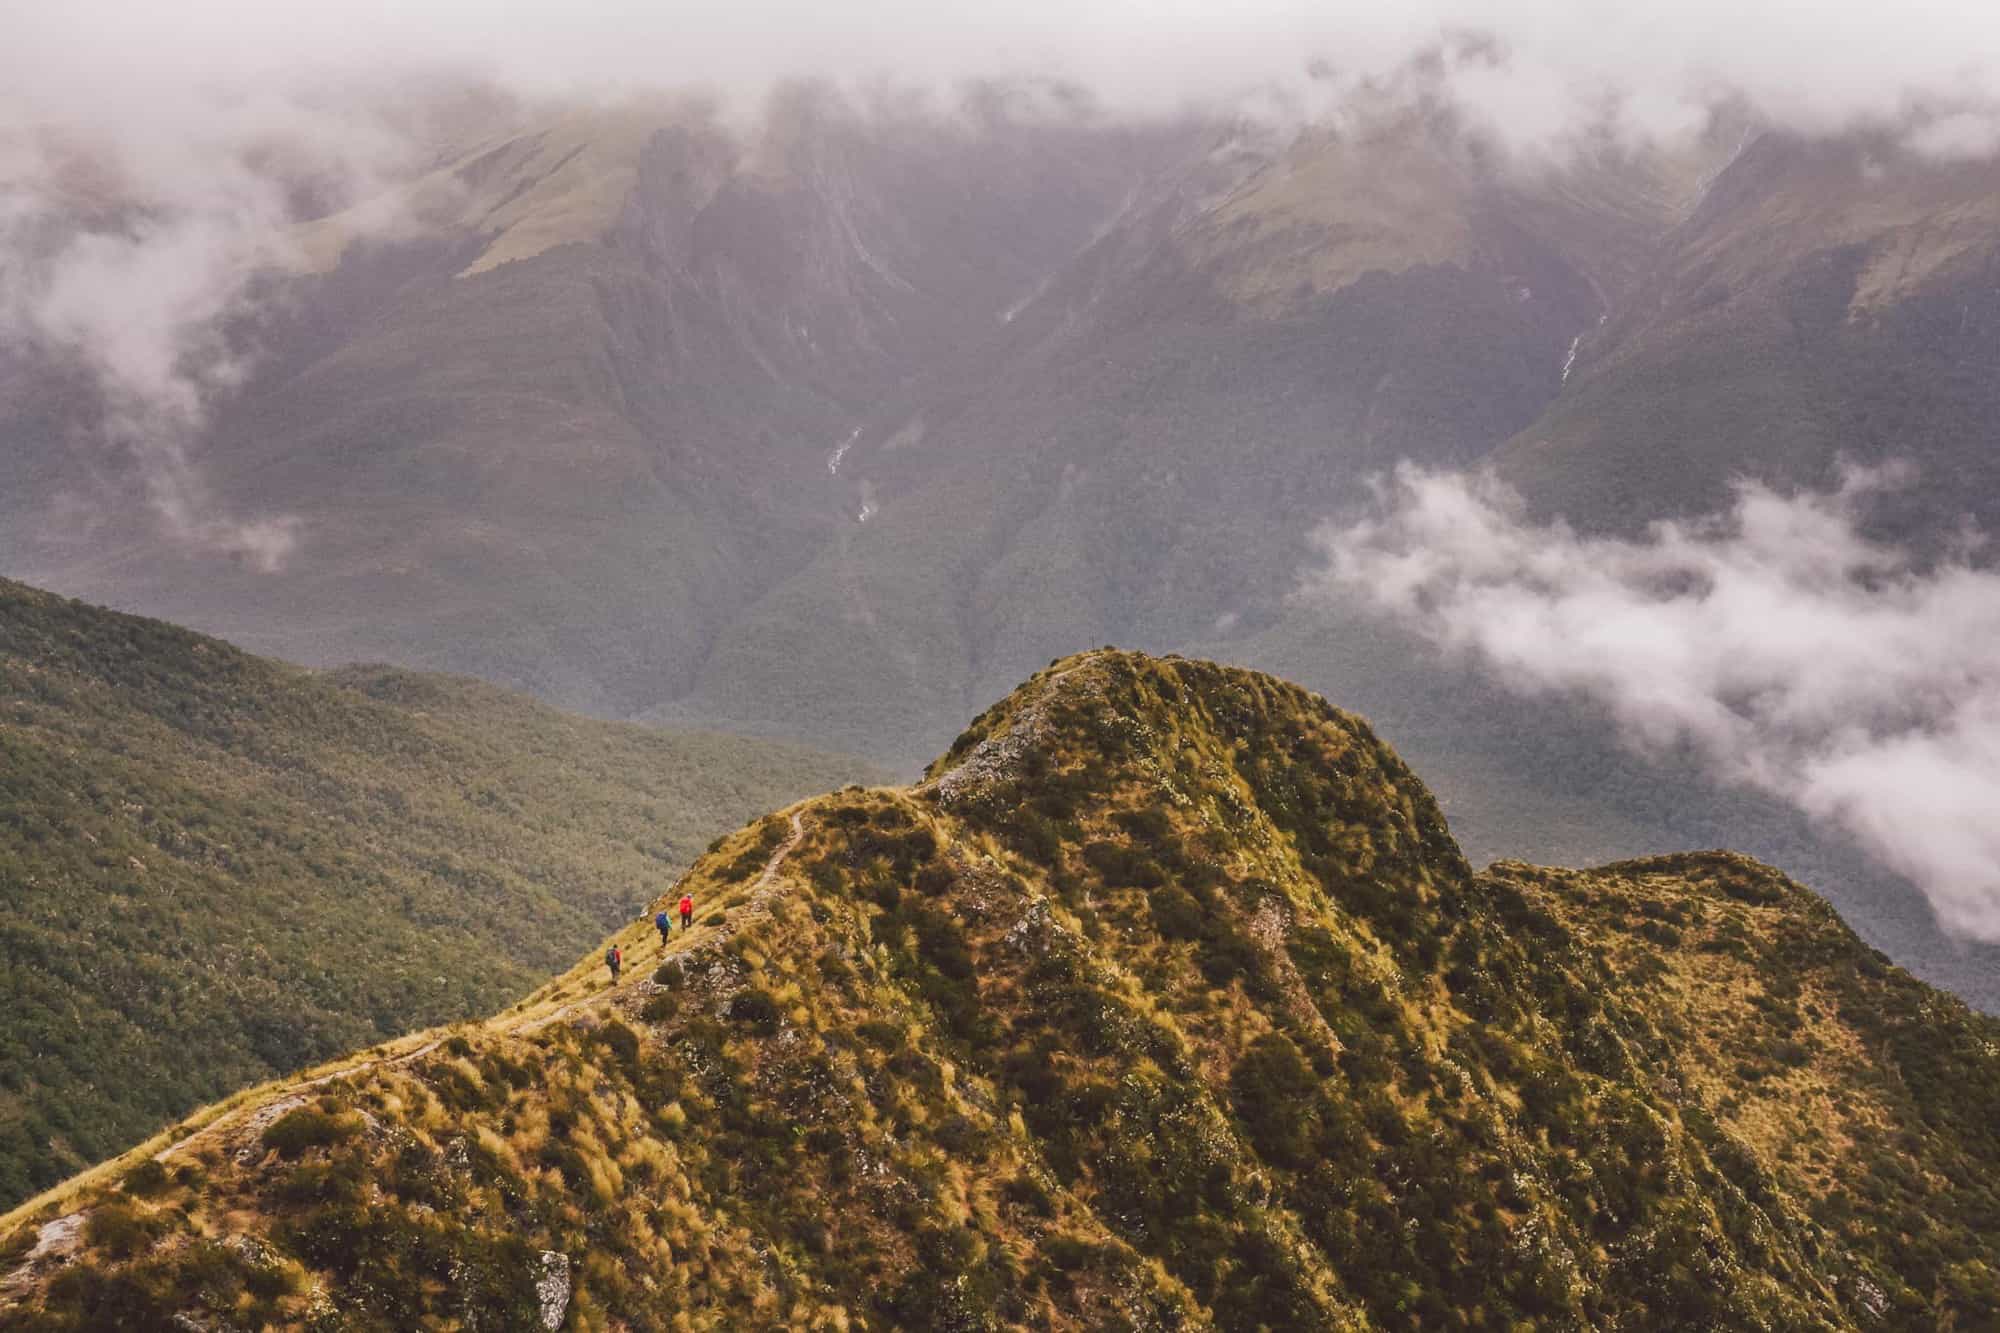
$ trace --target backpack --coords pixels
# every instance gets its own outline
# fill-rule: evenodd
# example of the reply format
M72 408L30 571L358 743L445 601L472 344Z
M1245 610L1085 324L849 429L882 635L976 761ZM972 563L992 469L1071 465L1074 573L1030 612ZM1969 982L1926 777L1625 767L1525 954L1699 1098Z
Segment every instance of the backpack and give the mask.
M615 945L607 950L605 957L607 962L615 967L620 961L620 951Z
M654 922L656 926L665 926L669 921L669 915L664 909L655 915Z

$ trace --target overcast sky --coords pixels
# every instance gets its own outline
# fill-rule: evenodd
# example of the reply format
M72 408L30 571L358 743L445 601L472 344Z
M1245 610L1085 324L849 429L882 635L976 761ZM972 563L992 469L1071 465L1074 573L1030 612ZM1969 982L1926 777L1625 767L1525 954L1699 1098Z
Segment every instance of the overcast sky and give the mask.
M1504 54L1498 65L1474 61L1455 82L1461 96L1507 133L1537 139L1616 102L1630 123L1668 132L1721 93L1739 94L1777 122L1813 130L1897 119L1917 107L1983 116L1995 97L2000 6L1963 0L1904 0L1896 5L1835 0L1680 0L1676 3L1606 4L1598 0L1408 0L1397 5L1260 0L1006 0L942 5L932 0L742 0L702 4L632 0L356 0L335 4L279 0L186 0L170 5L111 0L5 0L0 5L0 96L19 114L100 122L136 116L219 88L451 67L539 89L703 82L744 93L791 73L944 81L992 73L1051 72L1086 83L1117 108L1152 111L1191 99L1216 104L1276 85L1308 93L1307 66L1322 61L1345 78L1384 78L1448 34L1489 34Z

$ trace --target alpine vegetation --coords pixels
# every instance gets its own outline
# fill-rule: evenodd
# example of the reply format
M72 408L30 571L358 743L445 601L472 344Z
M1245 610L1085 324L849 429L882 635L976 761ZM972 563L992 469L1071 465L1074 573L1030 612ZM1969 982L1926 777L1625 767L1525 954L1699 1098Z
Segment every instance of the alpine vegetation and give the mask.
M683 870L713 835L773 802L870 772L858 762L773 743L588 721L469 680L371 666L317 674L263 659L174 626L100 610L0 580L0 1064L0 1207L7 1207L229 1091L419 1027L483 1014L521 994Z
M1222 1329L1972 1327L2000 1307L2000 1026L1889 966L1805 888L1741 856L1706 852L1575 870L1467 865L1427 790L1361 720L1267 675L1105 650L1057 662L982 715L913 788L849 788L775 812L728 836L609 942L624 966L608 976L596 953L496 1017L382 1045L221 1104L0 1220L0 1322L19 1327Z

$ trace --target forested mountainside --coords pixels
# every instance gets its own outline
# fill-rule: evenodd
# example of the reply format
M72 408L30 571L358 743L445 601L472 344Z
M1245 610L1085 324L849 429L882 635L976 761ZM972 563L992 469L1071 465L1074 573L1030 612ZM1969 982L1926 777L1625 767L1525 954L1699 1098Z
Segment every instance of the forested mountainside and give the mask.
M860 104L823 87L785 89L757 114L726 120L688 100L483 109L437 142L394 197L410 228L370 232L366 208L298 220L299 262L239 322L248 378L215 398L187 460L221 515L295 518L296 558L275 571L164 535L133 459L96 441L106 408L83 369L54 354L0 347L0 569L70 594L170 618L314 666L361 659L469 673L592 713L793 740L915 771L977 709L1049 658L1108 641L1274 670L1360 710L1418 761L1476 853L1569 864L1690 845L1738 846L1817 884L1872 943L1979 1005L2000 1008L2000 949L1946 936L1919 892L1795 809L1623 751L1611 727L1566 703L1526 704L1347 601L1296 595L1318 565L1309 534L1396 463L1495 467L1546 513L1617 530L1713 505L1733 476L1823 485L1841 460L1912 459L1922 479L1884 504L1880 523L1921 550L1958 541L1966 513L1991 521L1993 172L1990 163L1939 163L1869 136L1806 143L1719 115L1705 137L1672 152L1604 149L1552 163L1515 161L1450 114L1381 107L1297 132L1248 121L1120 121L1021 87L985 86L959 102Z
M217 640L0 581L0 1202L14 1203L227 1091L411 1029L482 1014L516 997L673 880L708 840L761 808L870 771L860 762L777 744L581 720L475 681L369 666L319 674L251 656Z
M1788 485L1824 485L1841 463L1915 463L1918 473L1883 522L1888 532L1923 549L1938 549L1967 517L1995 526L1994 384L1988 351L2000 314L1991 275L2000 256L1994 161L1933 161L1867 136L1829 143L1769 134L1750 142L1686 221L1665 235L1641 283L1580 338L1565 388L1539 420L1495 454L1501 471L1544 509L1590 527L1630 527L1654 518L1713 510L1726 502L1730 481L1748 476Z
M1313 526L1368 473L1407 457L1439 464L1477 460L1537 420L1560 390L1566 355L1695 205L1714 147L1675 157L1613 154L1547 173L1515 173L1448 119L1386 112L1294 138L1251 123L1179 121L1137 126L1001 89L949 106L866 107L802 87L735 124L672 101L493 116L442 144L399 200L420 215L415 233L378 238L341 214L299 224L303 268L269 278L281 293L242 333L258 354L241 390L219 394L193 461L218 513L296 520L297 558L274 570L175 540L149 519L133 460L87 446L100 417L87 380L52 354L0 357L0 412L22 443L0 466L0 567L32 581L176 620L309 665L375 659L476 674L588 712L698 719L918 764L971 712L1053 654L1109 641L1183 644L1282 615Z
M615 987L594 955L498 1016L385 1045L218 1105L0 1221L0 1323L10 1327L825 1328L1975 1328L2000 1309L2000 1026L1885 963L1807 889L1741 856L1712 851L1573 870L1468 866L1425 787L1361 720L1277 679L1198 662L1102 651L1058 662L980 716L914 788L848 788L765 816L715 846L663 900L692 892L698 927L662 946L643 922L615 934L631 961Z

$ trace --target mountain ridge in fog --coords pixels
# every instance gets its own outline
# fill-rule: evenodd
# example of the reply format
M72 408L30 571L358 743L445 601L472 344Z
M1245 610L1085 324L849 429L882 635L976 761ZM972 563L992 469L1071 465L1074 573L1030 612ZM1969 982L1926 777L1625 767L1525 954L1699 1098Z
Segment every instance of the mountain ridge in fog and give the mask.
M159 536L125 457L94 442L92 387L47 358L10 360L0 390L27 446L9 453L1 553L16 572L64 591L179 619L295 661L379 658L478 674L584 710L795 737L904 764L940 743L963 713L1051 655L1111 640L1267 665L1355 700L1424 761L1476 850L1580 863L1636 847L1743 845L1823 883L1877 943L1983 997L1984 955L1941 939L1923 904L1796 814L1649 769L1594 720L1520 708L1362 614L1294 599L1315 528L1393 463L1498 464L1581 522L1629 524L1694 503L1713 480L1745 471L1783 484L1821 481L1878 392L1816 419L1801 450L1795 406L1857 353L1949 368L1973 346L1931 311L1992 247L1975 206L1979 178L1856 141L1850 170L1797 170L1798 150L1727 120L1682 154L1616 148L1551 167L1501 155L1450 110L1407 110L1296 133L1256 121L1136 123L998 99L961 110L862 107L801 87L752 130L694 104L573 108L523 124L455 129L384 224L333 214L300 229L307 267L233 322L249 378L221 389L187 463L217 515L290 519L298 546L280 573ZM1621 442L1671 423L1728 380L1680 364L1718 357L1754 388L1753 351L1774 341L1789 359L1783 396L1716 392L1737 416L1689 432L1709 453L1627 494ZM1872 281L1857 313L1816 274L1887 272L1926 217L1955 238L1922 280ZM1959 412L1949 448L1936 462L1944 500L1979 417ZM1733 299L1702 272L1733 263L1762 274ZM1542 755L1505 785L1483 780L1508 753ZM1780 225L1822 206L1848 222L1821 230ZM1957 518L1935 502L1910 522L1937 531Z

